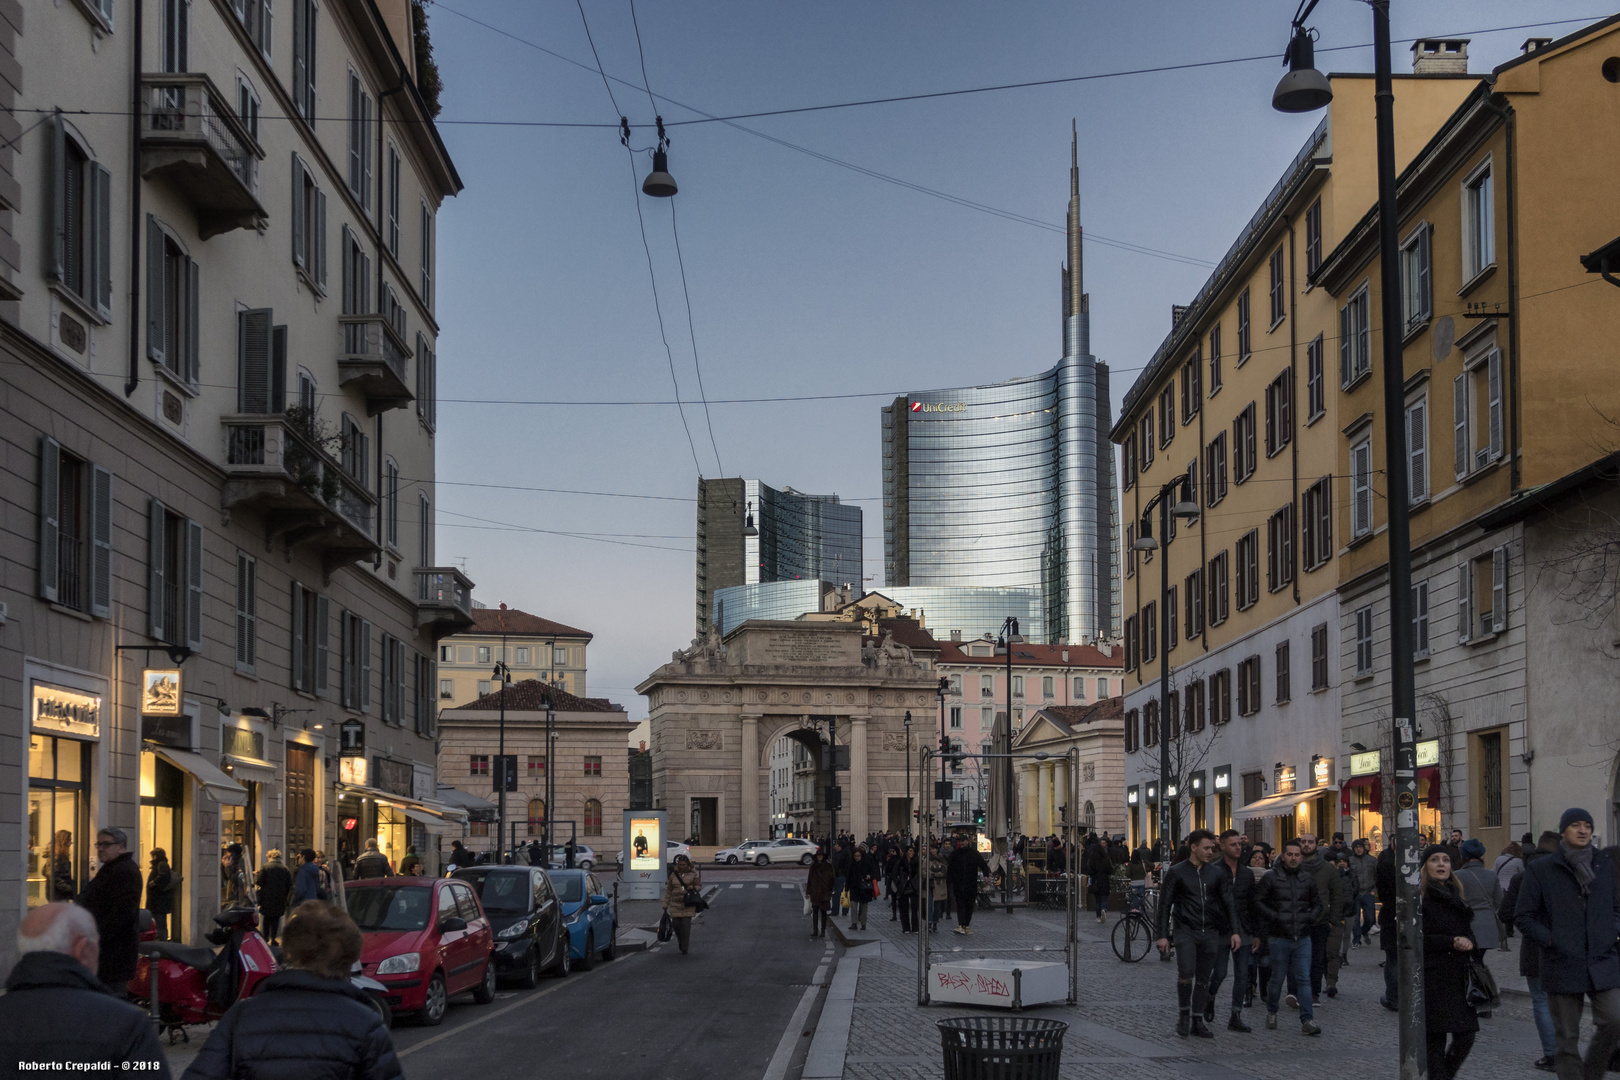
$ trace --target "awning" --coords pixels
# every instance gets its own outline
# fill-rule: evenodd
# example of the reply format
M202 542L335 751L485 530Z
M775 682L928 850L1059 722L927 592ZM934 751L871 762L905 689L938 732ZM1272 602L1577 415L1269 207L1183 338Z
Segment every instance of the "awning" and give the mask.
M1268 797L1235 809L1232 816L1238 819L1252 819L1278 817L1291 813L1301 804L1323 795L1338 792L1338 787L1324 786Z
M1428 766L1417 769L1416 775L1418 782L1427 779L1429 783L1429 790L1427 806L1432 809L1438 809L1440 805L1440 794L1442 786L1441 772L1439 766Z
M197 753L155 745L151 748L157 756L194 777L205 791L221 804L245 806L248 800L248 792L244 788L221 769Z
M430 835L459 838L464 835L465 829L461 823L448 820L427 812L409 807L402 807L403 811L407 817L424 825Z
M437 789L438 800L447 805L457 807L467 812L469 821L494 822L497 817L497 807L490 801L448 785L440 784Z
M228 754L222 755L221 763L231 768L231 776L236 780L257 783L273 783L276 778L276 769L271 763L257 759Z
M1380 774L1374 773L1350 778L1341 785L1341 806L1342 816L1351 816L1353 809L1350 793L1352 789L1364 787L1370 789L1370 803L1375 812L1382 812L1382 782Z
M466 810L434 800L419 799L401 795L364 785L339 783L338 788L341 794L372 798L380 803L408 811L414 810L439 820L460 822L466 819Z

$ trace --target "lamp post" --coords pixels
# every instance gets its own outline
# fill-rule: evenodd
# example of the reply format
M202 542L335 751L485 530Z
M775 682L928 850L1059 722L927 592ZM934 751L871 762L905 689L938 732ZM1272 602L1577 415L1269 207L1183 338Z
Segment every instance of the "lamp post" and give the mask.
M546 705L546 771L545 787L546 797L543 830L545 850L544 859L548 868L552 856L554 835L551 815L554 811L556 748L555 713L554 700L548 686Z
M908 710L904 713L903 722L905 738L906 798L906 811L908 815L912 812L911 781L909 767L911 744L911 737L912 713ZM905 822L905 835L909 838L911 831L910 822Z
M503 633L500 659L495 662L492 677L502 683L499 695L499 729L497 763L498 795L498 815L499 823L495 847L494 860L497 865L502 865L507 825L506 798L510 781L504 747L504 738L506 703L505 694L509 681L510 672L505 661L506 649L506 638Z
M1019 632L1019 622L1014 616L1005 620L995 648L996 654L1006 656L1005 680L1006 721L1005 732L1005 760L1003 807L1005 856L1006 865L1011 866L1013 821L1012 798L1013 765L1011 756L1012 730L1012 655L1014 646L1026 642ZM1005 905L1010 899L1011 874L1003 873L1002 901Z
M1374 20L1376 160L1378 197L1384 416L1390 642L1392 742L1394 763L1400 1078L1420 1080L1426 1076L1426 1032L1422 960L1422 924L1417 885L1421 850L1417 816L1414 638L1412 615L1408 474L1395 463L1406 462L1405 387L1401 327L1396 171L1394 145L1389 0L1368 0ZM1326 106L1333 95L1328 81L1313 66L1310 30L1304 24L1318 0L1303 0L1292 22L1293 34L1287 55L1290 71L1278 85L1272 104L1281 112L1307 112Z
M940 774L939 785L936 792L940 808L939 817L940 835L943 836L946 817L946 800L944 795L946 780L946 759L950 750L950 745L946 727L945 698L949 683L948 678L942 676L939 680L937 690L940 706Z

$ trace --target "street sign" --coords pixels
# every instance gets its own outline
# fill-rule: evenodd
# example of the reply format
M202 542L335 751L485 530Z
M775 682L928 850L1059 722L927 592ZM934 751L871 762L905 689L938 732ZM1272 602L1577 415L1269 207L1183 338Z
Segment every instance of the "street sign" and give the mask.
M849 771L849 747L843 746L828 747L822 746L822 767L830 771Z
M494 762L495 771L494 780L494 789L497 793L503 790L510 793L518 791L517 764L517 755L494 755Z
M934 799L940 801L951 801L953 798L953 782L949 781L935 781L935 792Z
M365 724L358 720L351 719L343 722L340 726L340 756L364 756L365 750Z
M842 794L841 787L829 785L825 790L825 810L834 811L842 809Z

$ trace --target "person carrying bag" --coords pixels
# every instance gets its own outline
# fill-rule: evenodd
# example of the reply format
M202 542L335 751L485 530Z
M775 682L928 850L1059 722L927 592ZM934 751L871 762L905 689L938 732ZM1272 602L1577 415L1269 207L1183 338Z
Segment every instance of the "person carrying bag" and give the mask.
M671 923L674 936L683 955L688 953L689 949L691 923L694 916L708 906L701 896L702 885L700 876L687 855L677 855L667 883L663 900L664 915Z

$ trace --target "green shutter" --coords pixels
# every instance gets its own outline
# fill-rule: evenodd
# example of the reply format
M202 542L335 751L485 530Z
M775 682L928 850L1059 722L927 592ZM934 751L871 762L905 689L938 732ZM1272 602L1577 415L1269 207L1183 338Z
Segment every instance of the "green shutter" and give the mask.
M104 467L94 466L92 470L91 513L90 611L93 616L107 618L110 614L110 598L112 539L112 473Z
M166 588L167 554L165 548L165 528L166 508L158 499L149 499L148 614L148 636L161 641L165 639L164 600Z

